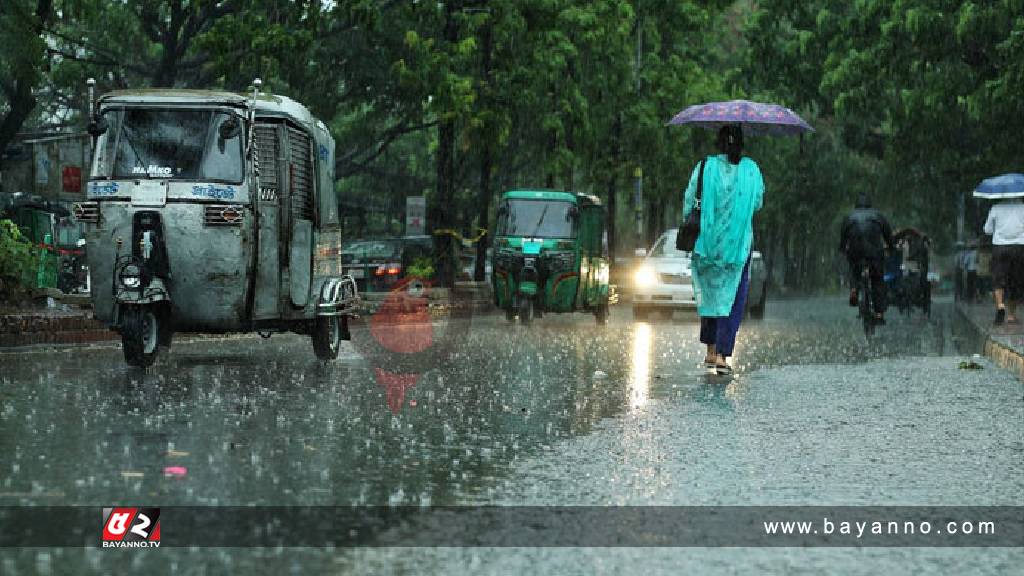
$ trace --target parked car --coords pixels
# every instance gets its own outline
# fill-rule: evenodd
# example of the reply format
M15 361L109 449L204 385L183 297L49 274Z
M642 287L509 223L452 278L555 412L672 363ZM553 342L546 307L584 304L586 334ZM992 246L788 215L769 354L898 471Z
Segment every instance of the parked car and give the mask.
M670 229L660 236L638 266L634 274L633 307L634 317L644 319L653 311L664 311L670 313L676 310L696 308L689 253L675 250L677 229ZM767 272L761 252L755 251L751 255L750 274L750 286L747 298L747 311L753 319L763 317L767 294Z
M360 291L387 291L406 275L409 269L418 258L430 257L433 249L431 236L424 235L360 240L351 243L342 250L342 259L343 273L352 275Z

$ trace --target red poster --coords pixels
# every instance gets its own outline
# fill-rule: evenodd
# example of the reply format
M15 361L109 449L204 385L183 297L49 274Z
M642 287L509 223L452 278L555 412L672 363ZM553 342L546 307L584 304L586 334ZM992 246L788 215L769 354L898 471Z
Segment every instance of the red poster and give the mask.
M77 166L64 166L62 172L63 192L81 193L82 189L81 180L81 168Z

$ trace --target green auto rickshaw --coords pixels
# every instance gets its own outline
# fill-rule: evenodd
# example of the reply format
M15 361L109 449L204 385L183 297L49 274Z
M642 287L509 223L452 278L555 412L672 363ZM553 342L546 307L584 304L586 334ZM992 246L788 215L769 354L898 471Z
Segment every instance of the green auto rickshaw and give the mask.
M505 192L498 207L492 266L492 277L495 305L504 310L510 322L518 316L521 323L528 324L532 317L540 317L547 312L592 312L600 325L607 321L610 305L616 302L615 292L609 284L609 264L605 244L605 211L598 198L590 195L556 191L534 190L518 190Z

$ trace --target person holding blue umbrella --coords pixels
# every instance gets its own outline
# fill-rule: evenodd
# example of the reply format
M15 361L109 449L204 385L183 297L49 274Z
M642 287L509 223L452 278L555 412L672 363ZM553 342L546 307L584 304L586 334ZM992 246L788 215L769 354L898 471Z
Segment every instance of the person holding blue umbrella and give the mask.
M1024 295L1024 199L1024 174L1007 174L984 180L973 193L975 197L998 200L990 210L983 229L985 233L992 236L992 265L993 295L996 307L995 326L1005 323L1016 324L1019 320L1016 315L1017 304Z

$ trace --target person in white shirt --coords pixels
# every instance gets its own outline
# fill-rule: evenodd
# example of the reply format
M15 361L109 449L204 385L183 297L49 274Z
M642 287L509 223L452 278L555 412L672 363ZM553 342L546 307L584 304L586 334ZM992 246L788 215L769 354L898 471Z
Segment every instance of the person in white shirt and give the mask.
M1017 302L1024 296L1024 202L1020 199L1002 201L992 206L983 229L986 234L992 235L992 265L993 293L997 310L995 324L1000 326L1004 321L1015 324L1019 321L1015 314Z

